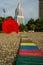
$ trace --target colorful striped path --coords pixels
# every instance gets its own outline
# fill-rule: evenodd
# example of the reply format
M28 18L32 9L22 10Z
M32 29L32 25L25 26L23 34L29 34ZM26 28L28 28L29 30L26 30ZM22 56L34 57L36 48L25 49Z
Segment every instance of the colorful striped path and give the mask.
M42 53L40 49L39 51L39 49L36 45L36 44L32 42L33 41L29 39L28 36L21 36L21 41L18 54L16 60L16 65L43 65L43 53Z

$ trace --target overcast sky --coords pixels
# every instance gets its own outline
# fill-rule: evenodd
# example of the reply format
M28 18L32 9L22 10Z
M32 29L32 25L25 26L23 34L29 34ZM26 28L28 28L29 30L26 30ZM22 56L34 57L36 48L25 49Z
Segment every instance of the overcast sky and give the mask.
M23 14L25 18L34 18L35 19L39 17L39 7L37 6L39 6L38 2L39 4L38 0L20 0L20 4L23 10ZM0 0L0 16L4 16L3 9L4 7L6 11L5 16L13 16L14 18L15 14L15 10L17 6L18 2L18 0Z

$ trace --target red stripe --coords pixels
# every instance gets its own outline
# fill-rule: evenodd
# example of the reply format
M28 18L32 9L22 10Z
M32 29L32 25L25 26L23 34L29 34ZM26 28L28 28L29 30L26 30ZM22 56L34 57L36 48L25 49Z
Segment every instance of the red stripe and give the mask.
M19 53L41 53L41 51L39 50L19 50Z
M43 55L43 52L42 53Z
M21 53L20 51L19 55L22 56L43 56L43 54L41 53Z

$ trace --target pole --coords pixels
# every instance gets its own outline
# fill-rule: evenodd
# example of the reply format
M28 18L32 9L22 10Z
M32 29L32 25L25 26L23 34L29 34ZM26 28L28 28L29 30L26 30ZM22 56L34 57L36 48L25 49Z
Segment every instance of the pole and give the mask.
M5 9L5 7L3 10L4 14L4 19L5 17L5 11L6 13Z

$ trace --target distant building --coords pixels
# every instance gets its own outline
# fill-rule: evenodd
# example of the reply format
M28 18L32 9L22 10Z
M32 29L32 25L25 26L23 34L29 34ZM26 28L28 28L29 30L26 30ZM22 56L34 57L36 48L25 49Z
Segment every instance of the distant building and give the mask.
M20 7L20 3L19 1L16 9L15 12L15 18L19 25L24 23L24 18L21 6Z
M42 18L43 18L43 0L39 0L39 17Z

